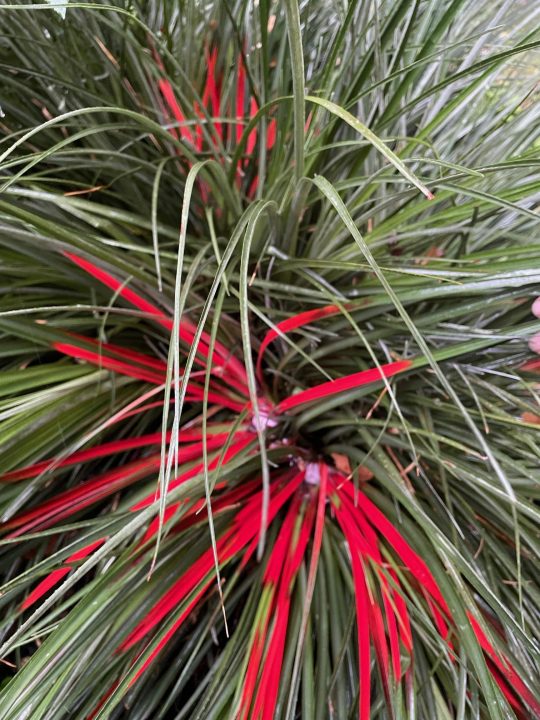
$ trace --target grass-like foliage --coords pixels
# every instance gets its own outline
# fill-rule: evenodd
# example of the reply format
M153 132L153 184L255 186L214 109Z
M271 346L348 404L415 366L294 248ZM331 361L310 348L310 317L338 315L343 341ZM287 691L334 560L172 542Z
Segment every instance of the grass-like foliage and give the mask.
M503 0L113 0L109 3L0 3L0 483L1 651L0 720L116 719L143 720L348 720L466 720L540 717L539 489L540 363L527 344L539 329L530 308L540 286L538 201L540 190L537 5Z

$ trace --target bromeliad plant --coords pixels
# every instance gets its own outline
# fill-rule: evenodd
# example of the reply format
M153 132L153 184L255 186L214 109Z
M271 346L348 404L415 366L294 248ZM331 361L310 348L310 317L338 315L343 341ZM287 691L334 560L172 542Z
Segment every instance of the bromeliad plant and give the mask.
M0 7L3 128L1 151L0 243L4 290L0 300L3 370L0 376L0 469L3 593L1 718L172 718L530 718L540 716L538 629L538 365L526 343L537 330L529 307L540 282L537 201L540 187L531 53L537 48L529 7L465 2L349 2L344 12L323 2L175 2L106 6L71 3L64 19L46 6Z

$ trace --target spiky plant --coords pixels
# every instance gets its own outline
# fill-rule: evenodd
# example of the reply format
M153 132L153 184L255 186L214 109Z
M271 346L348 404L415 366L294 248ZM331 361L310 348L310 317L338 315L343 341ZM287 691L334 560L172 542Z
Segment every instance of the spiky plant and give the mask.
M539 9L533 3L486 0L269 1L117 0L109 4L0 4L1 125L0 468L2 515L2 720L121 718L136 720L282 719L527 718L539 717L538 496L539 362L526 346L539 327L529 309L540 284L537 61Z

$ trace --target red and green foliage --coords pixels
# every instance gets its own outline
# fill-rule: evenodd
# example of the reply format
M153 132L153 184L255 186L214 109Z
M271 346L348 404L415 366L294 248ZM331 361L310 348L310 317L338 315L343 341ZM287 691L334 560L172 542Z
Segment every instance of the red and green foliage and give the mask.
M515 78L538 46L524 12L509 13L508 3L350 1L343 12L319 1L200 3L175 1L104 5L71 3L64 18L48 7L0 6L0 61L5 72L1 151L0 250L6 285L0 304L0 484L4 683L0 691L0 720L84 718L282 720L539 717L538 493L538 365L526 344L537 329L529 308L540 279L536 199L540 186L533 91Z

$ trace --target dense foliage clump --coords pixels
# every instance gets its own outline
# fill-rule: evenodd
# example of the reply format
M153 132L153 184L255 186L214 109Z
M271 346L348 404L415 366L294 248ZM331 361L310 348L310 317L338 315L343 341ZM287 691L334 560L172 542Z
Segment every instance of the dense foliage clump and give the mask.
M91 718L162 719L495 719L540 717L538 539L539 451L538 323L530 308L540 288L537 32L532 4L471 0L277 1L118 0L110 4L0 5L0 334L1 671L0 720Z

